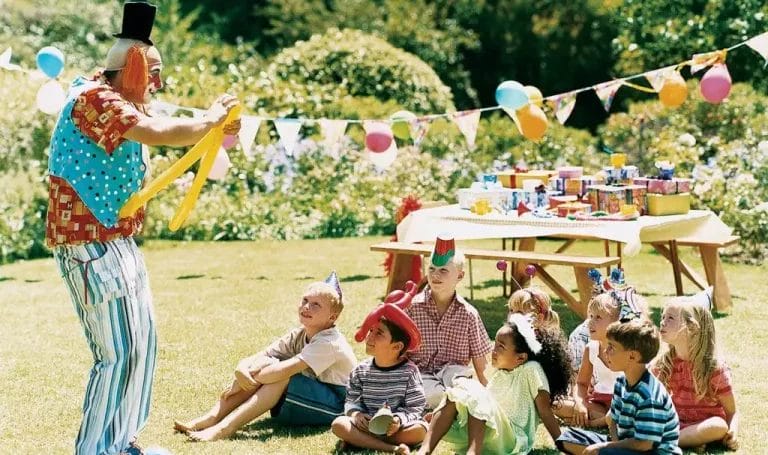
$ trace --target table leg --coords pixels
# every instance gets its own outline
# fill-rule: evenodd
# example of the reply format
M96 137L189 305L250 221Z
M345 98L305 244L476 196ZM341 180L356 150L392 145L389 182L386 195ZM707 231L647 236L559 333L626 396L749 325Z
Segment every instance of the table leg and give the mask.
M732 305L730 292L719 255L719 248L716 246L710 246L700 245L699 248L707 278L708 283L714 287L714 307L719 311L727 310Z
M554 291L557 296L582 318L586 318L587 302L583 302L577 299L555 279L540 265L536 264L537 273L539 277L548 287Z
M386 293L388 294L394 290L404 289L406 283L411 277L411 268L413 259L415 255L407 254L394 254L392 265L389 275Z
M524 287L526 286L530 278L525 272L526 267L530 264L522 262L513 262L511 267L512 271L512 277L518 286ZM521 238L517 244L517 251L534 251L536 243L536 237L531 237L529 238Z
M676 295L680 296L684 295L682 281L681 276L681 272L680 261L678 255L678 248L676 240L669 240L670 261L672 262L673 269L673 273L674 281L676 289Z
M604 246L605 254L606 258L611 256L610 247L610 240L604 240ZM606 266L606 276L610 276L610 266Z
M678 255L678 259L677 261L680 267L680 271L693 283L702 290L706 289L707 283L705 279L703 278L686 263L684 261L680 260ZM664 243L651 243L654 249L671 263L674 264L672 258L670 249Z

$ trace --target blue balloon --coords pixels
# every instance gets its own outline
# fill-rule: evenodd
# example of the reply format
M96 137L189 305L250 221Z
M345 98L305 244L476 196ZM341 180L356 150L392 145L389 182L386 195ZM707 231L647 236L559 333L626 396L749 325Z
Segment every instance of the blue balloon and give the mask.
M64 54L58 49L52 46L46 46L37 53L36 61L38 69L51 79L55 78L62 72L64 65Z
M528 95L525 91L523 85L515 81L504 81L496 88L495 96L497 103L501 106L505 108L516 110L524 106L529 103L529 99Z

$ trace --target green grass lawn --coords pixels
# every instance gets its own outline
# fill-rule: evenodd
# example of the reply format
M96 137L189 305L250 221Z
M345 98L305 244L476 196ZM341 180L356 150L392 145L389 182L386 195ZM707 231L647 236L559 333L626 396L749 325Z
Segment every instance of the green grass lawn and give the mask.
M371 307L383 296L386 280L380 265L384 255L368 252L369 245L383 238L277 242L199 243L150 242L143 247L150 272L159 336L159 356L150 421L138 440L144 447L158 445L180 454L204 453L219 454L298 454L333 453L337 439L326 429L297 429L270 425L269 419L258 419L233 439L208 444L191 443L171 430L173 418L188 419L207 409L227 382L238 359L255 352L298 323L295 308L307 283L324 278L332 268L339 272L347 305L338 325L349 340ZM71 453L79 423L83 394L91 359L81 328L52 260L46 259L0 266L0 313L2 317L0 356L0 454ZM716 316L721 351L733 369L741 422L741 454L766 453L764 434L768 411L761 403L768 397L768 385L763 383L768 366L766 325L766 268L725 264L735 306L730 314ZM627 278L652 304L657 323L660 305L675 292L670 264L644 248L643 253L624 262ZM491 335L501 325L505 312L499 273L492 262L475 262L475 302ZM555 303L566 331L574 327L578 319L559 302ZM576 284L571 269L552 267L552 273L573 290ZM540 426L536 453L554 453L552 442ZM601 255L602 244L584 242L573 251ZM701 266L697 257L687 251L682 254L686 261ZM553 251L555 242L541 242L537 249ZM471 244L498 248L500 242L482 241ZM362 345L352 342L359 359L364 357ZM468 297L468 278L459 291ZM693 292L694 286L686 282L686 291Z

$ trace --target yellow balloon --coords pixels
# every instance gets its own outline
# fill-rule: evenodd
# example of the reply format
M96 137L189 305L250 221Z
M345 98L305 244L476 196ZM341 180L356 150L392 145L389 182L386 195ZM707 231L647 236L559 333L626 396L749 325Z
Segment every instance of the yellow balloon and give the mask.
M543 105L543 96L541 92L537 87L530 85L524 87L524 91L528 96L530 104L533 104L540 107Z
M223 126L240 117L242 108L238 104L229 113L222 125L212 129L206 135L175 163L145 187L133 194L120 210L119 217L121 218L133 215L136 211L185 172L199 159L203 157L200 168L189 191L171 222L170 228L175 231L181 226L193 208L203 184L213 164L216 155L223 142Z
M546 116L541 108L534 104L530 104L516 111L516 115L518 119L518 126L522 135L528 139L535 141L540 140L545 134L548 127L548 121Z
M659 97L662 104L667 107L677 107L683 104L687 97L688 91L687 86L684 79L679 72L675 71L666 78L662 87L659 93Z

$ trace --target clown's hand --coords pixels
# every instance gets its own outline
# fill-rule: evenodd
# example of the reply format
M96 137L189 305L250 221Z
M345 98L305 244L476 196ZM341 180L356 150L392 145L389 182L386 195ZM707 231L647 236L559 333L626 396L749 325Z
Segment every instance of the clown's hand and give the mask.
M226 119L228 114L235 106L239 105L239 100L232 95L224 94L219 97L211 106L205 114L208 119L212 122L214 126L219 126Z

